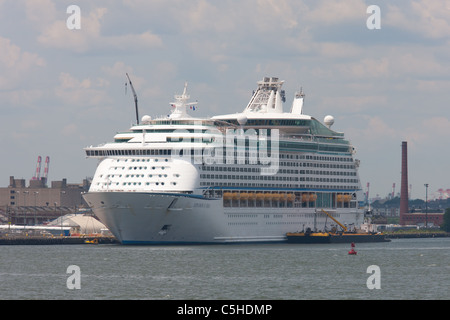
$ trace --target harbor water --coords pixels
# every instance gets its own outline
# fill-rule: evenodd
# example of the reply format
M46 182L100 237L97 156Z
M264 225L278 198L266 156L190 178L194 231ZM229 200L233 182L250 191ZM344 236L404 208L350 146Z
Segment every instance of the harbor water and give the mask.
M85 245L58 245L0 246L0 280L1 284L0 299L89 299L224 300L254 300L367 299L371 300L392 299L413 300L450 299L450 238L433 238L429 239L395 239L387 243L364 243L356 245L357 255L348 255L350 244L286 244L175 246L124 246L115 244ZM79 288L71 288L69 283L77 275ZM76 266L78 272L72 272L69 266Z

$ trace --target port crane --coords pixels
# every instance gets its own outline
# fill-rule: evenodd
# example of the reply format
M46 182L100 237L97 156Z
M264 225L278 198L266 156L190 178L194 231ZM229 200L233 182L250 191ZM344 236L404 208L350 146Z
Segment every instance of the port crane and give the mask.
M43 180L44 178L44 183L46 183L48 178L48 174L49 168L50 157L48 155L46 158L44 170L44 175Z
M42 157L40 156L38 156L35 175L32 178L32 180L43 180L45 184L46 180L47 182L49 167L50 158L51 157L47 156L45 162L44 173L43 177L39 176L41 175Z
M33 176L32 180L39 180L40 178L41 165L42 157L40 156L38 156L38 158L37 162L35 175Z

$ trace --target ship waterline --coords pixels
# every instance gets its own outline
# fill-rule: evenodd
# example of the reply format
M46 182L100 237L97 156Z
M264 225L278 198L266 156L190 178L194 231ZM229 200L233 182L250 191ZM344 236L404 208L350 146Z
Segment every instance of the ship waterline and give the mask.
M324 230L335 227L320 210L326 210L350 229L356 229L364 223L363 196L358 175L359 161L353 158L355 150L343 134L332 130L333 117L326 117L324 125L311 116L303 114L303 93L296 93L290 112L283 112L284 91L280 89L283 83L276 78L263 78L249 103L242 113L218 116L206 119L194 118L187 113L189 96L184 91L172 105L173 111L168 117L153 120L148 116L144 116L141 124L133 126L128 132L118 133L113 142L85 149L87 157L100 159L89 191L84 197L97 216L123 244L259 242L286 241L286 233L304 230Z

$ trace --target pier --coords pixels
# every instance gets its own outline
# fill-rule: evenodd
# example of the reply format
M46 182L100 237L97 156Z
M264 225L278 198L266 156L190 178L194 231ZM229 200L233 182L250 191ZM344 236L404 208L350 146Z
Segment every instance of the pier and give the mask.
M417 238L435 238L446 237L450 237L450 233L442 232L422 232L402 233L398 232L392 233L387 233L389 232L385 233L386 238L393 239Z
M89 244L94 241L99 244L118 244L119 242L115 237L105 236L89 236L85 237L69 236L57 236L53 237L33 236L4 236L0 238L0 245L64 245Z

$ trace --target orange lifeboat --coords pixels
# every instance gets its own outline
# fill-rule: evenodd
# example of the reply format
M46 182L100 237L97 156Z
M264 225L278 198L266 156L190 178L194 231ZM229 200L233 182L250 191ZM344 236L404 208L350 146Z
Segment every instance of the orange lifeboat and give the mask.
M232 197L232 193L230 192L225 192L223 195L224 199L226 200L230 200Z
M256 193L250 192L252 193L248 193L248 199L251 200L255 200L257 197Z
M249 198L249 194L246 192L242 192L244 193L240 193L240 197L243 201L244 200Z

